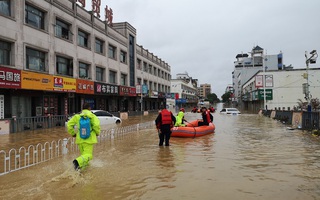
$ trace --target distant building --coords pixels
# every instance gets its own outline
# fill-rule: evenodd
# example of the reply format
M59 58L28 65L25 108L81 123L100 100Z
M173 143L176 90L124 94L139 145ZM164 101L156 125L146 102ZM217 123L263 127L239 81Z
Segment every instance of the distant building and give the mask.
M233 93L234 91L233 86L234 85L230 84L226 87L225 92L225 93L229 93L227 92Z
M167 97L167 103L170 102L176 107L174 108L179 108L184 107L189 108L197 105L199 99L198 98L198 92L197 88L198 84L198 79L193 79L193 78L189 76L187 72L183 73L179 73L176 75L176 79L171 79L171 97L169 100Z
M199 86L198 90L200 98L205 99L207 99L207 95L210 94L211 94L211 84L204 83L206 84L200 84L200 88Z
M281 52L275 55L268 55L264 54L264 49L258 46L255 46L250 53L250 56L245 53L238 54L236 57L237 60L234 63L234 70L232 73L232 77L234 93L234 99L241 107L241 98L242 94L241 92L243 84L247 82L251 77L259 71L263 71L263 65L266 70L283 70L283 56Z

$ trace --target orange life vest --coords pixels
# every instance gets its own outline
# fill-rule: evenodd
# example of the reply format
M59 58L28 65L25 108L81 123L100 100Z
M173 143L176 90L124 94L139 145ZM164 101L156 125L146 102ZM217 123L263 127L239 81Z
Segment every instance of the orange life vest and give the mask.
M162 109L161 116L162 121L161 123L162 125L167 124L173 125L172 124L171 112L165 109L163 111Z

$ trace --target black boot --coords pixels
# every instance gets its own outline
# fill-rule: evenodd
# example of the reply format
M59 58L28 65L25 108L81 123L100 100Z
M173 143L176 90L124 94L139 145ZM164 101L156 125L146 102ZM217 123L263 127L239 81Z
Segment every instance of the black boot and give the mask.
M80 169L78 161L76 160L77 159L73 160L74 169L77 171Z

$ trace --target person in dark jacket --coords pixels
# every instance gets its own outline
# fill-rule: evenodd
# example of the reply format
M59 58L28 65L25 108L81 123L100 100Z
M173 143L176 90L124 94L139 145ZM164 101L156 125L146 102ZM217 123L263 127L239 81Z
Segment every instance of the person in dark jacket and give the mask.
M162 109L161 111L157 117L155 121L159 134L159 146L163 146L164 140L165 142L165 146L169 146L169 142L171 134L171 129L176 122L176 119L172 113L166 109L162 107L160 108Z
M208 126L210 122L214 121L213 120L213 117L210 112L205 108L207 107L202 107L201 112L202 110L202 121L200 121L198 122L198 126Z

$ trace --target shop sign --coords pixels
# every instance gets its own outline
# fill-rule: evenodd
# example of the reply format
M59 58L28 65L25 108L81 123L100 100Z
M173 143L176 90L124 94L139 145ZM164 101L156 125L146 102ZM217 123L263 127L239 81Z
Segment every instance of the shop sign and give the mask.
M255 87L259 88L257 87L263 87L263 76L261 75L256 75L255 78Z
M140 88L142 88L141 85L136 85L136 94L141 94L142 89Z
M144 94L148 94L148 85L144 84L143 86L142 84L142 93Z
M12 69L13 68L0 67L0 88L21 88L21 72L20 70Z
M174 99L174 93L166 93L165 95L167 99Z
M151 96L150 94L151 98L158 98L158 92L156 91L151 91Z
M80 79L76 79L76 83L77 87L76 89L76 93L90 94L94 94L94 82L92 81Z
M94 85L94 90L95 94L99 94L114 95L118 95L119 93L119 86L115 85L113 85L102 83L95 82Z
M273 93L272 89L265 89L266 96L266 100L273 100ZM263 89L259 89L258 92L258 99L260 100L264 100L264 91Z
M52 75L42 74L31 72L25 71L21 71L21 88L24 89L43 90L48 90L52 91L53 89L53 77Z
M187 103L187 100L183 98L178 98L180 99L176 99L176 103Z
M137 88L133 87L120 86L120 90L119 94L122 96L136 96L136 89Z
M57 76L53 76L53 90L55 91L72 92L76 92L76 79L72 78L61 77Z

